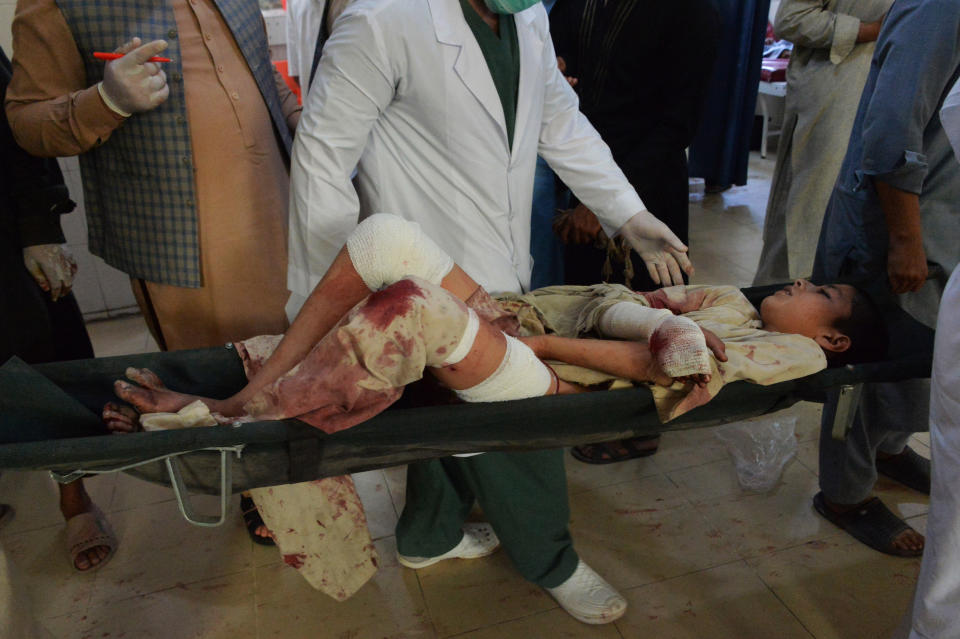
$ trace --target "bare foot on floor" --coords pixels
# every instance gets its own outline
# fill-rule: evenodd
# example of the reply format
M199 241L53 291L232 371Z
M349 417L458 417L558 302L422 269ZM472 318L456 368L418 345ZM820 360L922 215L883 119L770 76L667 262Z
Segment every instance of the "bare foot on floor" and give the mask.
M75 568L81 572L89 570L106 560L111 552L111 547L103 545L99 545L78 553L73 559Z
M60 506L61 512L67 524L67 540L68 548L71 552L73 564L78 571L86 571L96 567L107 559L113 550L111 543L116 544L112 539L107 539L108 535L103 535L104 543L90 546L89 537L100 538L101 529L102 523L96 519L96 531L75 530L70 521L79 515L93 514L97 513L91 501L84 488L81 479L68 484L60 485ZM69 547L75 544L81 545L78 549L72 551Z

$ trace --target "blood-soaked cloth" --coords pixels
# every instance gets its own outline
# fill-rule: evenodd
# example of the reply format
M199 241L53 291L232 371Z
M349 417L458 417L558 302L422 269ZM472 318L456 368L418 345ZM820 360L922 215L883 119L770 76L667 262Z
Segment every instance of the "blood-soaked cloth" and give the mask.
M404 386L422 378L425 367L439 365L459 344L468 324L468 306L447 291L418 278L409 277L371 295L348 312L340 322L312 348L303 361L255 395L244 407L245 414L257 419L281 419L295 417L328 433L334 433L362 422L381 412L401 396ZM279 342L279 337L268 336L250 339L236 344L249 378L259 369Z
M398 399L406 385L421 378L425 367L439 365L459 344L468 324L467 306L445 290L417 278L406 278L370 296L351 310L293 369L257 394L244 408L247 414L260 420L296 417L330 434L348 428L376 415ZM351 476L340 476L298 484L251 490L251 494L267 527L271 530L286 564L298 570L313 587L341 601L352 595L376 572L377 556L369 534L364 511ZM249 378L256 374L280 342L283 336L261 336L235 344ZM480 316L493 321L503 314L483 295L476 295Z
M345 475L301 483L254 489L250 491L265 524L272 533L285 563L296 570L315 588L339 601L349 598L376 573L379 559L368 530L365 513L351 476Z

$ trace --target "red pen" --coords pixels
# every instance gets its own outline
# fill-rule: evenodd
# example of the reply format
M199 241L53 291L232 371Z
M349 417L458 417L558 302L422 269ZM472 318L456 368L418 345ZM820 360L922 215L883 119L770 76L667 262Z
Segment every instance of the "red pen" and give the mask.
M126 54L99 52L93 52L93 57L97 59L109 61L118 59L124 56ZM161 57L152 57L147 60L149 62L172 62L171 58Z

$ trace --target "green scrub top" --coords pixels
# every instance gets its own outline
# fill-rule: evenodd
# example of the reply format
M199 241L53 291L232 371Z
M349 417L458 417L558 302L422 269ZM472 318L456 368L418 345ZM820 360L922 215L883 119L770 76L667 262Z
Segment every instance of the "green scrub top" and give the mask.
M502 104L509 145L512 151L513 136L515 125L519 78L519 45L513 14L499 14L499 37L483 20L470 4L468 0L459 0L465 18L479 45L485 59Z

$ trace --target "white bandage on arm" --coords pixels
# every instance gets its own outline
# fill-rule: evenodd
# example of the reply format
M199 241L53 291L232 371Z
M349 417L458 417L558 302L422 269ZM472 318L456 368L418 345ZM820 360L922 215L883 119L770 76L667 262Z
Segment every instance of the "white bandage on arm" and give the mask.
M458 344L442 362L440 366L448 366L456 364L463 360L469 353L474 343L479 330L480 323L476 312L472 309L467 308L468 318L467 325L462 336Z
M548 367L540 360L526 344L510 336L505 336L507 343L506 353L497 370L480 383L467 389L454 391L462 401L473 403L504 401L542 396L548 392L554 378Z
M710 374L711 370L708 349L702 330L691 319L681 316L675 316L669 309L654 309L630 302L618 302L605 311L599 322L598 327L602 335L615 338L646 342L664 373L671 377L683 377L696 374Z
M622 301L615 304L602 313L598 326L602 336L634 341L648 341L661 323L674 315L669 309L655 309L630 302Z
M377 291L409 275L414 275L438 286L454 265L453 259L422 231L419 225L394 215L380 213L371 216L360 223L347 239L346 245L352 264L370 290Z

